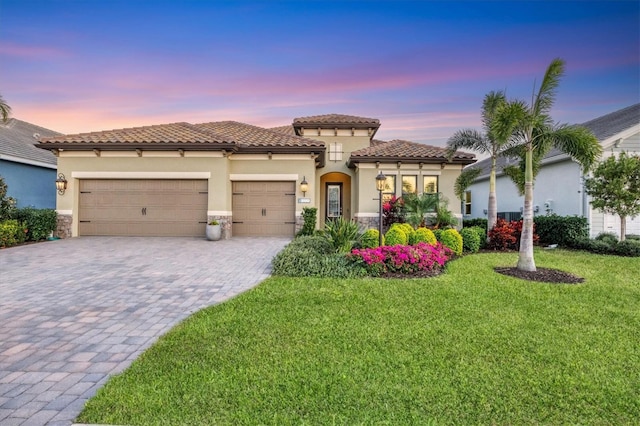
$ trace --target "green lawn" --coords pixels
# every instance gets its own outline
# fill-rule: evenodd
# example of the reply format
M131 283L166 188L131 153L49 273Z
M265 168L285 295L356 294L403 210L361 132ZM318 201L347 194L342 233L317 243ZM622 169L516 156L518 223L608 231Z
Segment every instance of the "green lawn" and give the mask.
M494 273L492 267L515 265L517 254L481 254L468 256L450 263L445 275L423 280L350 280L270 278L255 289L221 305L201 311L171 331L143 355L126 372L110 380L87 405L78 422L128 425L271 424L389 424L511 424L638 424L640 416L640 260L559 250L536 252L537 266L563 269L587 279L582 285L558 285L527 282Z

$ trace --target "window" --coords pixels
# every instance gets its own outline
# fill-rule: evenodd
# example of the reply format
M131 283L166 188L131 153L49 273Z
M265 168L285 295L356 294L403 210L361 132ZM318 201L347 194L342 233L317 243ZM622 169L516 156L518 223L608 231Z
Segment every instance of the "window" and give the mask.
M396 175L386 175L385 187L382 193L382 199L383 203L384 203L388 202L391 198L395 196L396 179Z
M471 191L467 191L466 190L465 195L464 214L467 215L471 215Z
M330 143L329 146L329 160L332 161L341 161L343 152L342 149L342 144L340 143Z
M403 195L413 193L413 194L417 193L417 176L413 175L405 175L403 176L402 177L402 191Z
M437 193L438 191L438 177L436 176L424 176L423 179L423 192L426 193Z

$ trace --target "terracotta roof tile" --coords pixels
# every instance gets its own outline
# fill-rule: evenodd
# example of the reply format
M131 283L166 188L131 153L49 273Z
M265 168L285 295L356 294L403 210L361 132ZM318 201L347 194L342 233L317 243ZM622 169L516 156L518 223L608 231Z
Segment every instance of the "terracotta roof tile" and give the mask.
M136 145L181 144L227 144L232 142L231 138L209 131L205 131L191 124L184 122L102 131L41 138L41 144L45 149L47 145L89 145L93 146Z
M294 127L301 127L307 125L313 127L319 126L321 127L325 126L332 127L330 126L345 127L374 127L376 128L380 126L380 121L377 119L362 117L340 114L326 114L324 115L320 115L294 118L293 123Z
M286 126L281 126L275 127L268 129L279 133L282 133L290 135L296 135L294 127L291 125L284 125Z
M401 159L432 160L447 161L446 149L444 148L403 140L393 140L388 142L373 140L371 146L350 153L353 160L366 159L373 159L382 160L386 159L395 160ZM467 153L458 150L453 157L453 161L470 163L475 161L475 155Z
M215 122L196 124L197 128L222 134L231 138L240 146L255 147L315 147L324 148L324 143L322 142L297 136L234 121L224 121L220 122Z

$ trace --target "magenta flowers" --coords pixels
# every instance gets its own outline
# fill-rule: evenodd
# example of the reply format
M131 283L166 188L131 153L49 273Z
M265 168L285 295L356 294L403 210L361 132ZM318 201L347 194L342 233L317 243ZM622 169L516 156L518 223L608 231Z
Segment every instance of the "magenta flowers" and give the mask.
M386 246L369 249L353 249L348 257L360 264L367 270L370 275L378 276L388 272L412 273L426 270L431 271L442 267L452 257L452 251L438 242L435 246L427 243L419 243L413 246L405 245Z

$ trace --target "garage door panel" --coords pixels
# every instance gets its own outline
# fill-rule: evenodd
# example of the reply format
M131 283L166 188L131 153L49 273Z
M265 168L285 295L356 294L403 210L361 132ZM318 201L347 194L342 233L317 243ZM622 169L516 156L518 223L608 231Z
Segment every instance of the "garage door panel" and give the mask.
M259 182L233 182L233 234L240 236L293 236L295 231L295 182L276 182L263 181Z
M208 196L207 192L208 184L206 180L80 180L79 235L150 236L203 236L207 215Z

